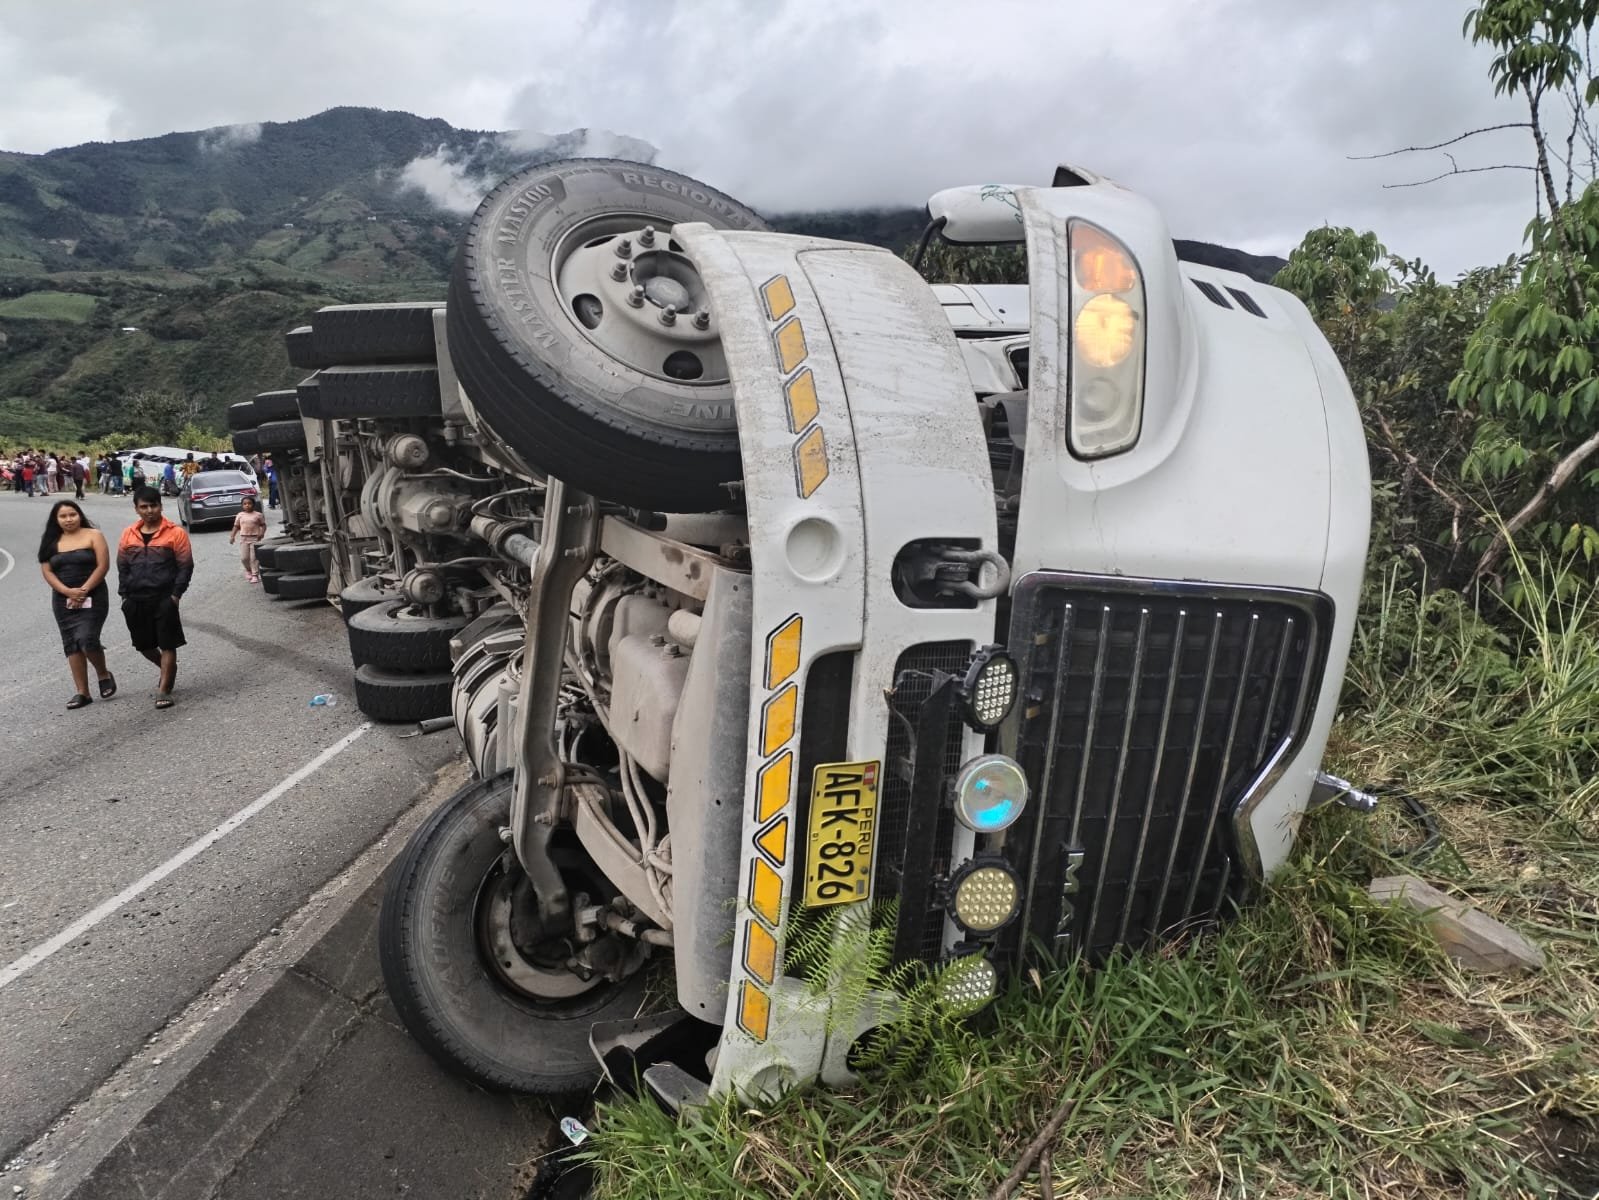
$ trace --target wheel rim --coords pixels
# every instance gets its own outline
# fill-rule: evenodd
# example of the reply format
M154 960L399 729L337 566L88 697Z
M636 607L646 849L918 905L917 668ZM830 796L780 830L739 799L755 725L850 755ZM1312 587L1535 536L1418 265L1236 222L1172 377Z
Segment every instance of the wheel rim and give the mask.
M668 232L654 227L646 214L618 213L595 217L576 226L562 237L552 254L551 275L561 307L578 333L619 363L662 383L692 387L725 386L729 375L717 323L709 305L708 291L695 265Z
M543 938L533 926L537 925L536 908L530 884L515 862L514 852L509 849L496 860L479 889L474 915L481 957L493 976L513 993L540 1004L558 1003L586 995L607 982L596 973L585 980L562 964L574 949L566 938Z

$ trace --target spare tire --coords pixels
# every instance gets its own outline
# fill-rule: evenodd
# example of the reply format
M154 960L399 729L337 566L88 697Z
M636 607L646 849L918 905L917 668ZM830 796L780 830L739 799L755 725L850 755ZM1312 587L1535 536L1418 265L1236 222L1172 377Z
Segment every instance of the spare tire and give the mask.
M513 175L489 194L470 222L457 257L446 308L451 359L468 396L488 425L529 463L601 498L663 511L700 511L726 507L741 470L732 392L713 313L702 330L694 318L706 305L706 291L693 264L670 237L671 226L688 221L751 231L767 228L753 210L685 176L625 161L588 159L541 164Z
M339 305L321 308L312 316L311 351L320 366L390 362L437 361L432 313L441 305L436 302L404 302L400 303Z
M316 376L315 415L324 419L406 418L438 416L441 412L438 370L434 363L416 364L338 366L326 369ZM301 384L302 411L305 411L305 386Z

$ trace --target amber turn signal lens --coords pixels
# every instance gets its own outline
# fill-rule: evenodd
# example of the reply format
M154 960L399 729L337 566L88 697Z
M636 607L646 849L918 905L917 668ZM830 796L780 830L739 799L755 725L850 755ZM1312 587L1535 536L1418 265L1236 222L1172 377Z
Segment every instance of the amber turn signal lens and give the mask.
M1124 292L1137 286L1139 279L1137 268L1124 249L1091 225L1079 224L1073 228L1073 254L1075 278L1079 287L1088 292Z

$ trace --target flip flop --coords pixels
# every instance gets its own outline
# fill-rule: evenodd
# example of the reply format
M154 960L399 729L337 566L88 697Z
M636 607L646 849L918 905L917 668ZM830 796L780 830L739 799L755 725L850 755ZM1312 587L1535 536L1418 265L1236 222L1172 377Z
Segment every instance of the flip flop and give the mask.
M108 699L114 696L117 691L117 686L114 675L108 673L106 677L98 681L99 694L102 699Z
M174 706L174 700L170 694L163 693L155 700L154 707L158 709L168 709Z

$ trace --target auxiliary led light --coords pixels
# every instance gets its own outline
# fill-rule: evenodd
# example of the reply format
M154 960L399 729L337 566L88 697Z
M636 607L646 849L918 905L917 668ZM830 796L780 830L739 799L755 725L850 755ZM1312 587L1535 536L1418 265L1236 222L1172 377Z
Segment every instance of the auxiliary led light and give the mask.
M1025 774L1018 763L1003 754L987 754L971 760L961 770L955 783L955 814L963 825L977 833L996 833L1006 828L1020 816L1027 802L1029 789Z
M998 990L998 970L986 957L976 954L957 958L944 968L938 987L940 998L952 1012L963 1015L975 1012L993 1000Z
M1001 860L971 861L957 871L953 883L949 908L953 919L967 932L978 935L990 934L1001 928L1016 916L1020 909L1021 887L1016 871Z
M979 731L986 732L999 726L1010 712L1017 694L1018 673L1015 661L1007 654L993 647L978 652L960 688L965 701L967 721Z

